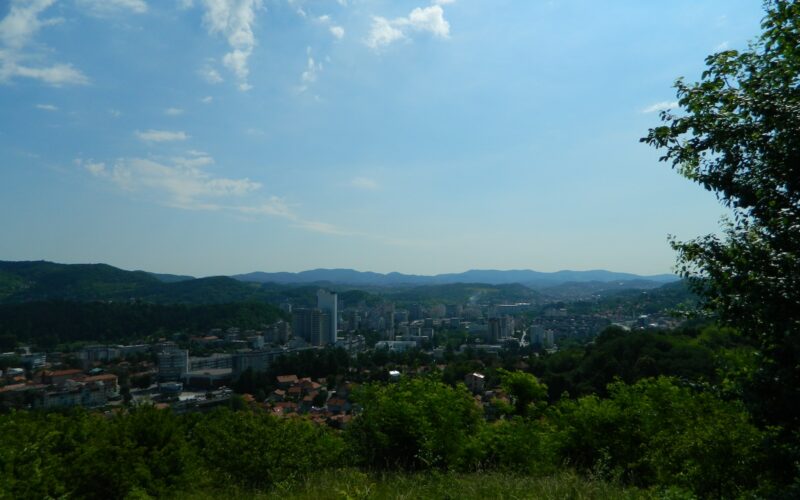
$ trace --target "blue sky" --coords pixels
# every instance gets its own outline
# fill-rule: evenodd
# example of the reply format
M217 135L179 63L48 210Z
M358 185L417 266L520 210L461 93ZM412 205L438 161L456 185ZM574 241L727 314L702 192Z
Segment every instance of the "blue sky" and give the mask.
M666 235L687 238L716 231L723 211L711 195L657 161L659 153L637 142L659 120L657 111L676 100L671 85L678 76L698 79L706 55L725 48L742 48L759 33L761 2L737 0L614 1L540 0L0 0L0 259L104 262L128 269L205 275L334 267L430 274L480 268L553 270L602 268L646 274L669 272L675 259Z

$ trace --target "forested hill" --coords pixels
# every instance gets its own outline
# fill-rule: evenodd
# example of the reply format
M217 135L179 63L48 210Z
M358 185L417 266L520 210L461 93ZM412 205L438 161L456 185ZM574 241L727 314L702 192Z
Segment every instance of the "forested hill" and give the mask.
M168 333L184 332L190 334L204 333L213 328L237 327L244 329L258 329L287 317L271 304L249 303L227 304L172 305L137 303L73 302L49 301L11 304L0 304L0 352L12 349L20 343L34 343L40 347L50 349L61 344L79 341L104 342L121 342L163 336Z
M10 262L0 260L0 303L17 303L50 300L93 301L127 301L134 300L156 303L206 304L257 301L263 303L273 297L258 284L244 283L224 276L195 279L190 277L165 280L160 276L141 271L125 271L106 264L61 264L44 261Z

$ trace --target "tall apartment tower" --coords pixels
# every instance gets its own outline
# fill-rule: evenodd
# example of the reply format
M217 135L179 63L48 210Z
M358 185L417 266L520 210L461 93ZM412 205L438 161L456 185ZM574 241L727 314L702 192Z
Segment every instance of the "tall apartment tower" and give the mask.
M317 293L317 308L322 311L328 313L329 321L325 323L326 330L320 334L322 335L321 344L326 344L335 345L337 340L338 320L338 298L337 294L320 289Z
M317 308L295 308L292 313L292 331L294 336L302 339L312 346L318 346L326 344L327 334L328 328L326 328L329 323L328 317L328 313L324 312Z

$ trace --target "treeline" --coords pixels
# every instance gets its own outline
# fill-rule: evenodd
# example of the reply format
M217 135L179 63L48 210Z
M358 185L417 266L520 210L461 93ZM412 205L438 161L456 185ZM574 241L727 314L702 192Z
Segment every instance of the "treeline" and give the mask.
M608 384L618 379L628 383L633 383L643 378L658 376L671 376L694 383L719 384L725 376L725 371L733 368L728 365L729 357L734 356L744 363L753 352L753 348L732 330L711 325L701 328L684 328L672 331L654 330L626 331L618 327L608 327L586 346L573 347L553 353L530 358L530 371L548 385L551 400L559 399L564 392L573 397L592 394L606 396Z
M500 356L489 355L478 350L467 349L462 355L450 349L445 351L441 379L452 387L462 382L468 373L479 372L486 376L488 387L500 383L499 370L522 369L538 377L548 388L548 399L552 404L565 396L574 397L595 394L607 396L607 385L617 380L632 384L646 377L670 376L691 384L720 386L727 380L754 368L754 349L733 330L711 325L667 331L657 330L627 331L617 327L606 328L592 343L570 347L552 354L545 353L503 351ZM419 349L396 353L383 350L368 351L351 358L343 349L306 350L278 359L263 373L245 372L233 386L240 393L267 394L276 388L275 379L278 375L295 374L301 377L326 378L330 381L345 378L354 382L387 381L389 370L414 371L437 371L435 358Z
M690 311L696 308L700 298L691 291L685 280L669 283L656 288L647 290L631 289L603 293L601 297L593 300L581 300L565 301L554 305L558 307L563 307L571 314L591 314L606 311L615 311L620 314L631 316L644 314L649 315L662 313L666 311Z
M166 305L143 303L113 302L82 302L50 301L13 304L0 304L0 349L8 350L18 343L31 343L43 349L49 349L62 344L84 341L93 342L120 342L139 340L158 335L169 335L177 332L194 333L205 333L211 328L241 327L255 329L274 322L284 317L282 312L272 305L261 303L210 304L200 305L178 304Z
M0 416L0 497L17 498L73 497L106 498L169 496L197 491L221 493L232 487L244 491L266 490L293 481L302 483L310 474L347 467L370 471L501 471L543 477L568 467L582 474L654 491L669 491L672 497L734 497L745 494L767 495L778 491L779 485L771 476L761 447L772 435L753 426L741 405L689 387L672 378L649 378L632 385L616 382L605 400L592 395L551 405L546 402L546 388L531 375L520 372L501 372L503 388L510 398L492 403L493 418L485 419L483 411L463 385L452 387L432 377L411 378L395 383L364 384L353 396L362 410L343 432L314 424L303 418L277 419L257 407L183 416L145 406L106 416L81 412L66 414L16 413Z

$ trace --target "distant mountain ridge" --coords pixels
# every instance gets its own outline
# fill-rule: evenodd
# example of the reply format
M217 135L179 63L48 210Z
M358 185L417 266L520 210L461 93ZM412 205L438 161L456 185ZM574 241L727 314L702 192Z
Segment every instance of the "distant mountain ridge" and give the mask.
M363 272L350 269L315 269L296 273L282 272L271 273L257 272L231 276L239 281L262 283L299 284L327 283L348 285L397 286L405 285L412 286L463 283L482 283L495 285L519 283L534 288L542 288L567 283L644 281L662 284L677 281L679 277L669 274L647 276L603 270L542 272L527 270L471 270L461 273L452 273L429 276L405 274L394 272L385 274L372 272Z
M545 296L560 299L605 295L629 289L648 290L676 281L677 277L669 275L646 276L606 271L561 271L557 272L473 270L464 273L427 276L394 273L384 274L343 269L321 269L295 273L253 273L246 275L197 278L175 275L123 270L106 264L61 264L44 261L0 262L0 304L55 300L82 301L141 301L160 304L204 304L246 302L269 302L275 304L288 300L304 304L314 304L316 288L320 286L332 287L343 293L359 294L351 289L360 290L373 300L377 296L409 300L415 295L430 301L437 293L452 300L476 296L507 300L536 301Z

